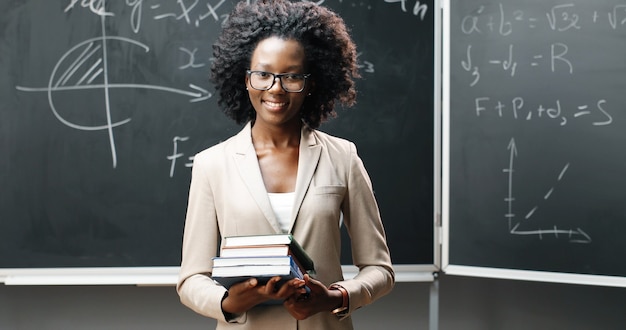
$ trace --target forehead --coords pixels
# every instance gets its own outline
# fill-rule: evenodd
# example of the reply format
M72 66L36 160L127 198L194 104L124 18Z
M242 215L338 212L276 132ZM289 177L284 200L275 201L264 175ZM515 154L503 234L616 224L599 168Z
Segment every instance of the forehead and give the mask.
M282 71L304 67L305 56L304 49L300 42L292 39L283 39L276 37L269 37L259 42L252 54L251 61L251 69L270 69Z

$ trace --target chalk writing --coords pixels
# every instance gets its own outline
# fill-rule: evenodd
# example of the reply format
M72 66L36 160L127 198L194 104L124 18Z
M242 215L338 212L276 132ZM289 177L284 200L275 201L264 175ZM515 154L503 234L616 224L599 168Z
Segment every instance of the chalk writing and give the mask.
M619 74L623 68L621 49L615 47L623 35L626 24L626 4L589 3L569 1L536 4L525 10L517 3L479 2L473 7L464 8L450 16L450 73L450 117L455 129L462 131L459 123L478 128L480 134L471 137L483 142L502 132L523 132L524 137L534 141L554 140L554 145L569 152L548 150L552 145L526 151L537 159L524 159L517 143L526 141L508 136L499 138L509 139L507 147L508 164L504 166L480 159L481 167L503 172L506 176L508 191L502 194L507 208L503 212L509 236L529 236L541 239L554 238L573 243L592 244L591 232L597 235L594 230L580 226L556 225L545 217L563 202L564 198L571 198L571 189L561 189L565 185L582 179L572 174L588 164L572 160L580 150L575 148L590 143L614 143L613 139L622 139L614 134L609 139L600 141L609 130L599 131L603 127L620 124L624 101L620 92L624 81ZM551 166L552 174L542 175L541 181L527 180L521 183L521 159L526 164L545 160L544 166ZM470 142L460 140L450 144L461 143L465 149L462 156L452 156L462 169L467 164L465 159L482 155L468 155L476 151ZM533 191L533 182L545 183L545 177L549 185L534 196L519 194ZM456 117L455 111L462 113L464 108L471 111L471 123ZM453 128L450 132L452 139L465 139L467 135L456 136ZM583 181L595 175L586 172ZM596 145L600 151L605 145ZM571 158L560 159L564 154ZM584 137L586 143L578 143Z
M508 186L508 193L504 200L507 204L507 211L504 216L508 223L509 233L512 235L522 235L526 236L531 235L536 236L540 239L544 239L544 235L554 235L555 238L566 238L572 243L591 243L592 239L585 231L579 228L571 229L560 229L555 225L546 229L521 229L531 225L522 225L522 221L526 222L535 215L539 208L538 204L534 206L526 213L523 220L515 220L516 215L513 211L513 202L517 199L514 197L513 180L513 175L515 172L515 160L518 156L518 149L514 138L511 139L507 146L509 153L509 158L508 167L503 169L503 172L507 174ZM556 182L560 182L564 177L571 163L566 163L558 174ZM546 201L551 197L556 187L551 187L543 196L543 200Z
M421 20L424 20L426 14L428 10L428 8L427 4L422 4L421 1L415 1L413 6L412 13L415 16L419 16ZM402 12L407 12L406 4L407 2L412 3L412 1L402 0L385 0L385 2L390 3L400 3L401 7Z
M363 69L363 72L370 73L374 73L375 71L374 67L376 66L373 63L366 60L361 60L360 58L362 54L363 53L358 53L357 56L357 66L361 69Z
M514 37L516 31L523 28L534 29L538 28L553 32L556 40L548 44L545 49L521 58L516 52L526 52L525 48L532 44L532 38L527 38L517 43L508 43L505 47L498 45L499 49L490 49L486 54L484 49L479 50L481 61L474 60L476 47L470 43L465 45L465 57L459 63L463 70L469 74L468 86L472 87L477 86L484 77L487 66L500 69L513 79L522 70L533 68L540 70L547 66L552 73L565 72L569 74L575 74L577 63L571 59L570 45L557 39L560 33L578 33L586 28L583 23L583 15L590 15L584 24L604 24L614 30L626 25L626 5L620 4L612 6L607 12L584 10L575 4L571 3L559 4L549 7L544 16L538 15L534 17L519 9L512 9L499 2L496 9L482 5L477 7L468 14L461 16L457 29L463 34L469 36L480 36L484 38L489 35L506 39Z
M608 20L610 25L613 29L617 29L618 27L626 25L626 5L622 4L614 6L613 11L608 13ZM594 12L594 23L595 21L597 16L597 12Z
M626 25L626 5L622 4L614 5L610 11L603 13L596 10L591 12L578 9L575 4L571 3L558 4L553 6L545 13L545 17L532 17L528 15L522 10L512 10L508 11L502 3L498 3L498 12L489 15L486 6L478 6L471 14L463 16L460 23L460 31L465 34L477 34L496 33L501 36L511 36L515 30L524 26L531 29L542 28L544 24L548 29L557 32L563 32L578 31L583 29L582 20L582 14L590 15L590 23L595 24L603 23L607 24L613 29L617 29Z
M226 21L228 17L228 13L219 13L218 11L225 2L227 0L221 0L213 4L209 2L204 3L204 6L199 5L199 0L190 1L178 0L176 2L179 7L177 11L173 12L166 10L159 12L163 7L159 4L152 5L150 8L156 12L153 16L154 20L169 19L173 19L177 21L181 21L194 26L199 27L201 22L207 19L213 19L215 22Z
M132 9L130 17L130 22L133 32L138 33L139 30L141 26L142 15L143 1L144 0L125 0L126 5L132 7Z
M113 12L107 12L105 8L105 0L71 0L68 6L67 5L63 12L67 12L72 9L80 2L79 6L83 8L87 8L93 13L99 16L114 16Z
M189 68L197 68L205 66L205 63L196 63L196 56L197 48L193 49L194 50L189 50L183 47L179 47L179 50L188 55L188 62L178 67L182 70Z
M146 53L150 52L150 46L132 39L118 36L105 35L105 18L115 16L115 13L106 10L105 0L73 0L64 8L65 12L80 9L85 9L99 17L101 25L101 36L85 40L72 47L61 56L53 69L47 87L16 86L17 90L28 92L47 92L49 106L56 119L64 125L74 129L88 131L107 131L109 142L113 169L118 165L116 141L114 129L130 122L131 117L114 120L109 91L113 89L145 89L156 90L188 96L190 102L199 102L211 98L212 94L205 89L191 83L188 84L189 89L181 89L173 87L150 84L122 83L109 82L108 57L107 45L114 42L131 45L140 49ZM55 93L63 91L78 91L81 90L102 90L106 122L90 124L78 123L63 115L63 109L59 109L55 101ZM171 19L197 26L204 20L209 18L216 22L222 22L227 19L227 14L219 12L226 0L208 2L177 0L176 5L179 11L175 12L170 8L166 10L160 3L154 3L149 7L155 20ZM209 64L199 59L197 48L185 47L181 46L177 49L182 53L184 58L177 68L181 70L198 69ZM144 5L143 0L125 0L125 5L131 8L130 23L133 32L137 33L141 28ZM190 136L178 137L173 138L174 153L165 157L171 162L169 177L174 176L177 159L183 157L184 153L178 152L179 143L188 141ZM358 66L366 73L375 73L375 65L370 61L361 59L363 53L358 53ZM189 168L192 164L188 162L184 165ZM189 160L194 160L192 155Z
M173 150L172 154L167 156L166 159L171 161L169 177L170 176L171 179L174 175L175 170L176 166L176 160L179 158L183 157L185 154L178 151L178 142L184 142L190 139L189 138L188 136L182 137L176 136L172 139L173 143ZM185 164L186 167L191 167L192 163L190 162ZM189 157L189 161L193 161L193 157Z
M113 129L130 122L131 118L113 121L111 102L109 93L111 89L123 88L128 89L146 89L157 90L184 95L190 97L190 102L204 101L213 95L206 90L193 84L188 84L191 89L185 90L171 87L146 84L114 83L109 82L107 45L112 42L119 42L138 47L147 53L150 49L147 45L128 38L115 36L106 36L105 19L109 14L104 11L104 1L83 1L81 4L100 16L102 36L86 40L69 49L59 60L52 71L47 87L38 87L16 86L17 90L29 92L46 92L48 96L48 103L55 117L66 126L79 130L90 131L106 130L108 134L112 160L112 167L116 167L118 163L115 138ZM62 91L93 90L103 90L103 98L106 123L90 125L77 124L65 118L55 104L55 92ZM77 1L73 1L71 5L67 7L66 11L72 8ZM62 72L64 66L68 67Z
M185 152L179 152L178 147L178 142L185 142L189 140L190 136L179 137L181 136L175 136L172 140L174 147L172 154L167 156L166 159L170 161L170 178L174 178L174 173L176 169L176 164L177 164L176 160L185 156ZM193 166L193 160L196 156L194 155L187 157L187 161L184 164L185 167L190 168Z
M530 60L526 62L530 67L538 67L547 61L551 72L555 72L564 70L570 74L574 74L574 64L568 59L569 47L563 43L552 43L547 52L548 56L540 53L532 55ZM487 64L493 65L508 73L511 77L515 77L518 67L519 61L515 59L514 44L509 44L507 49L501 57L494 56L485 60ZM466 49L466 59L461 61L461 65L464 70L471 73L473 80L468 84L473 87L480 81L480 66L472 64L472 46L470 43Z
M570 12L570 9L574 7L574 4L563 4L554 6L548 14L547 12L547 17L550 28L559 32L566 31L570 29L580 29L580 26L578 24L580 18L578 14Z
M588 104L576 105L564 110L561 101L557 99L552 105L537 104L533 106L527 106L524 97L516 97L509 101L493 100L489 97L476 97L474 100L474 107L477 117L484 117L494 113L498 118L503 118L508 117L516 120L521 119L528 121L535 119L539 120L543 118L557 120L560 126L565 126L568 122L567 110L572 110L571 117L576 118L583 118L586 116L591 116L593 126L604 126L613 123L613 118L605 108L607 101L603 99L596 101L591 108Z

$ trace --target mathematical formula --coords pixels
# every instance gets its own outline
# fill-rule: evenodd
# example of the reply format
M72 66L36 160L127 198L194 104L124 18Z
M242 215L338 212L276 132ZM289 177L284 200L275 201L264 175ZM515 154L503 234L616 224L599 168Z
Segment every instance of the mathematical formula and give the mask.
M534 69L538 72L542 72L547 68L552 73L564 73L572 75L576 72L576 64L571 58L570 45L559 40L559 35L565 33L578 33L585 29L582 18L586 17L585 24L603 25L610 30L626 29L626 4L615 4L610 10L603 12L596 10L589 12L572 3L561 4L553 6L542 15L534 17L521 10L509 9L500 3L495 10L488 11L487 7L481 6L472 11L472 14L463 16L458 28L461 33L469 38L495 36L499 37L503 40L497 49L488 54L479 53L480 48L470 41L464 46L464 59L460 61L461 68L471 76L469 86L476 86L480 81L486 69L499 69L512 79L522 70L529 70ZM520 55L533 41L532 36L519 43L505 41L513 37L514 32L522 30L542 30L546 34L553 33L554 37L552 42L545 43L537 52L525 55ZM476 56L480 56L480 61L476 60Z
M538 28L545 29L546 26L550 31L563 32L573 30L579 30L583 28L581 18L585 15L589 15L591 24L606 24L611 28L615 30L626 26L626 4L615 4L609 12L601 12L597 10L590 12L578 8L574 3L568 3L556 5L546 12L544 16L534 17L529 16L522 10L509 10L500 2L498 9L495 13L486 13L486 6L480 6L475 10L473 14L464 16L461 22L460 29L462 33L467 35L476 34L496 33L501 36L508 36L512 34L516 28L526 28L533 29Z
M543 81L554 75L575 77L579 67L593 62L586 58L587 63L580 63L580 59L584 57L574 53L568 43L560 40L573 37L564 37L564 33L579 34L589 24L604 25L604 31L612 31L622 28L626 29L626 4L615 4L606 11L595 10L591 11L571 3L558 4L539 14L531 15L522 10L512 9L507 5L500 3L490 7L478 6L468 15L461 16L457 29L461 34L465 43L459 46L463 55L458 64L469 77L468 82L469 87L477 87L483 81L508 77L512 82L521 74ZM613 121L610 102L603 98L579 104L566 105L561 99L557 98L549 102L530 104L531 97L516 97L506 100L484 95L475 97L473 107L477 117L497 116L498 118L530 121L537 120L554 120L562 127L574 120L585 120L594 126L610 125ZM538 35L528 31L540 30L545 32L540 35L550 42L536 42L534 37L521 38L512 36L519 30L524 30L532 36ZM485 51L484 40L489 40L489 51ZM576 52L594 50L577 47Z
M619 90L626 81L619 77L624 67L622 49L615 48L615 42L622 42L626 31L626 2L617 1L613 4L591 2L580 4L554 1L547 3L538 1L532 5L526 4L527 10L521 10L522 5L498 3L498 2L467 8L451 20L450 65L456 67L450 71L458 76L451 79L465 95L451 96L452 110L467 109L469 115L484 124L485 131L496 127L488 127L492 123L527 123L532 131L536 122L552 123L555 128L573 124L606 127L618 122L624 105L620 94L605 95L611 90ZM567 159L550 159L554 164L551 176L543 175L539 181L522 181L519 176L525 168L518 168L518 145L515 137L506 136L503 145L507 147L508 166L497 169L506 175L507 194L497 199L506 203L504 219L508 222L508 235L533 236L541 240L548 237L567 240L571 243L589 244L593 241L587 229L574 226L570 228L545 223L552 220L543 215L541 206L554 207L554 199L564 195L558 188L566 182L579 179L567 174L572 169L579 169L581 163ZM532 184L538 185L541 196L529 196L521 194ZM523 199L529 209L514 206ZM543 134L538 131L550 126L542 125L532 134ZM588 96L597 91L604 96ZM523 189L515 189L517 181Z
M223 24L228 18L230 8L226 8L226 0L203 1L197 0L180 0L176 1L176 10L166 9L161 2L141 0L125 0L125 5L132 8L130 23L134 32L138 32L141 27L141 23L145 16L150 17L156 20L171 19L184 22L185 24L199 27L203 21L207 20ZM70 0L64 11L66 12L80 8L85 9L98 16L115 16L115 13L107 10L105 0ZM418 0L384 0L385 3L394 3L400 5L400 9L404 12L409 12L406 7L414 4L410 12L422 20L424 20L429 9L427 4L422 3ZM338 0L339 4L345 2L351 4L352 7L364 7L371 10L373 6L367 1L350 1ZM319 0L317 1L309 1L320 5L329 2L325 0ZM248 4L254 1L246 0ZM149 2L148 6L143 2Z
M607 101L603 99L598 100L590 104L580 104L565 108L562 104L561 100L557 99L551 104L540 104L528 105L523 97L516 97L508 101L496 100L489 97L476 97L474 100L474 109L477 117L483 117L496 116L499 118L507 118L524 120L528 121L545 119L550 120L556 120L560 126L566 125L568 120L588 118L593 126L604 126L613 123L613 118L607 110Z

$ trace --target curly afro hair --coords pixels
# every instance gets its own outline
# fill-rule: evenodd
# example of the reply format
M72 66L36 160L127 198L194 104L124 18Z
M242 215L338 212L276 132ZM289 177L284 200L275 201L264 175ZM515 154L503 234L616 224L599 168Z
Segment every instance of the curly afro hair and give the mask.
M339 101L343 106L353 106L356 100L356 92L353 79L360 77L358 72L356 47L342 18L327 8L308 2L291 2L287 0L261 0L253 4L248 4L244 1L239 2L225 23L221 34L213 47L214 61L211 68L211 80L218 92L218 102L227 116L241 124L255 119L255 113L246 90L245 77L253 53L259 42L269 37L277 37L288 40L295 40L302 44L305 50L306 66L316 87L301 109L301 118L309 127L318 128L323 121L336 116L335 102Z

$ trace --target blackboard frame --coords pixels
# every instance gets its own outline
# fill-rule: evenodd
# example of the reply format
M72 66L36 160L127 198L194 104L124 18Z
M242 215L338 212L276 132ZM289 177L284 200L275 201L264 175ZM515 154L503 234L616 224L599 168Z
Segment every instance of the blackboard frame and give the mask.
M451 162L450 158L451 148L451 91L451 53L452 49L451 42L451 3L456 0L443 0L442 5L443 12L442 17L442 32L443 36L442 53L443 58L442 67L442 171L442 255L441 266L444 273L451 275L468 276L501 279L535 281L544 282L574 284L619 287L626 287L626 277L616 276L547 271L492 267L468 264L456 264L450 260L450 254L457 252L450 249L450 231L455 221L463 221L463 219L450 219L451 179Z
M175 283L178 267L174 266L158 267L97 267L23 268L0 268L0 283L11 285L105 285L109 284L120 285L171 285ZM433 139L436 143L433 147L433 189L432 224L434 229L432 233L433 243L433 264L394 264L398 282L433 281L436 277L435 273L440 269L441 245L440 239L441 235L440 229L441 219L440 214L441 178L440 149L440 115L441 53L441 16L439 0L433 0L433 5L429 10L433 12L434 20L434 61L433 70L434 80L432 85L434 102L433 117ZM357 272L353 266L344 266L344 275L349 278ZM397 8L406 12L405 4L397 3ZM420 1L415 1L416 8ZM413 8L408 8L409 12Z
M28 286L49 285L125 285L148 286L174 286L177 282L179 267L89 267L73 268L28 268L4 269L0 270L0 283L7 285L24 285ZM433 282L436 278L436 273L432 272L432 267L421 265L393 265L396 277L396 282ZM357 267L344 265L342 269L346 279L353 278L358 272Z

